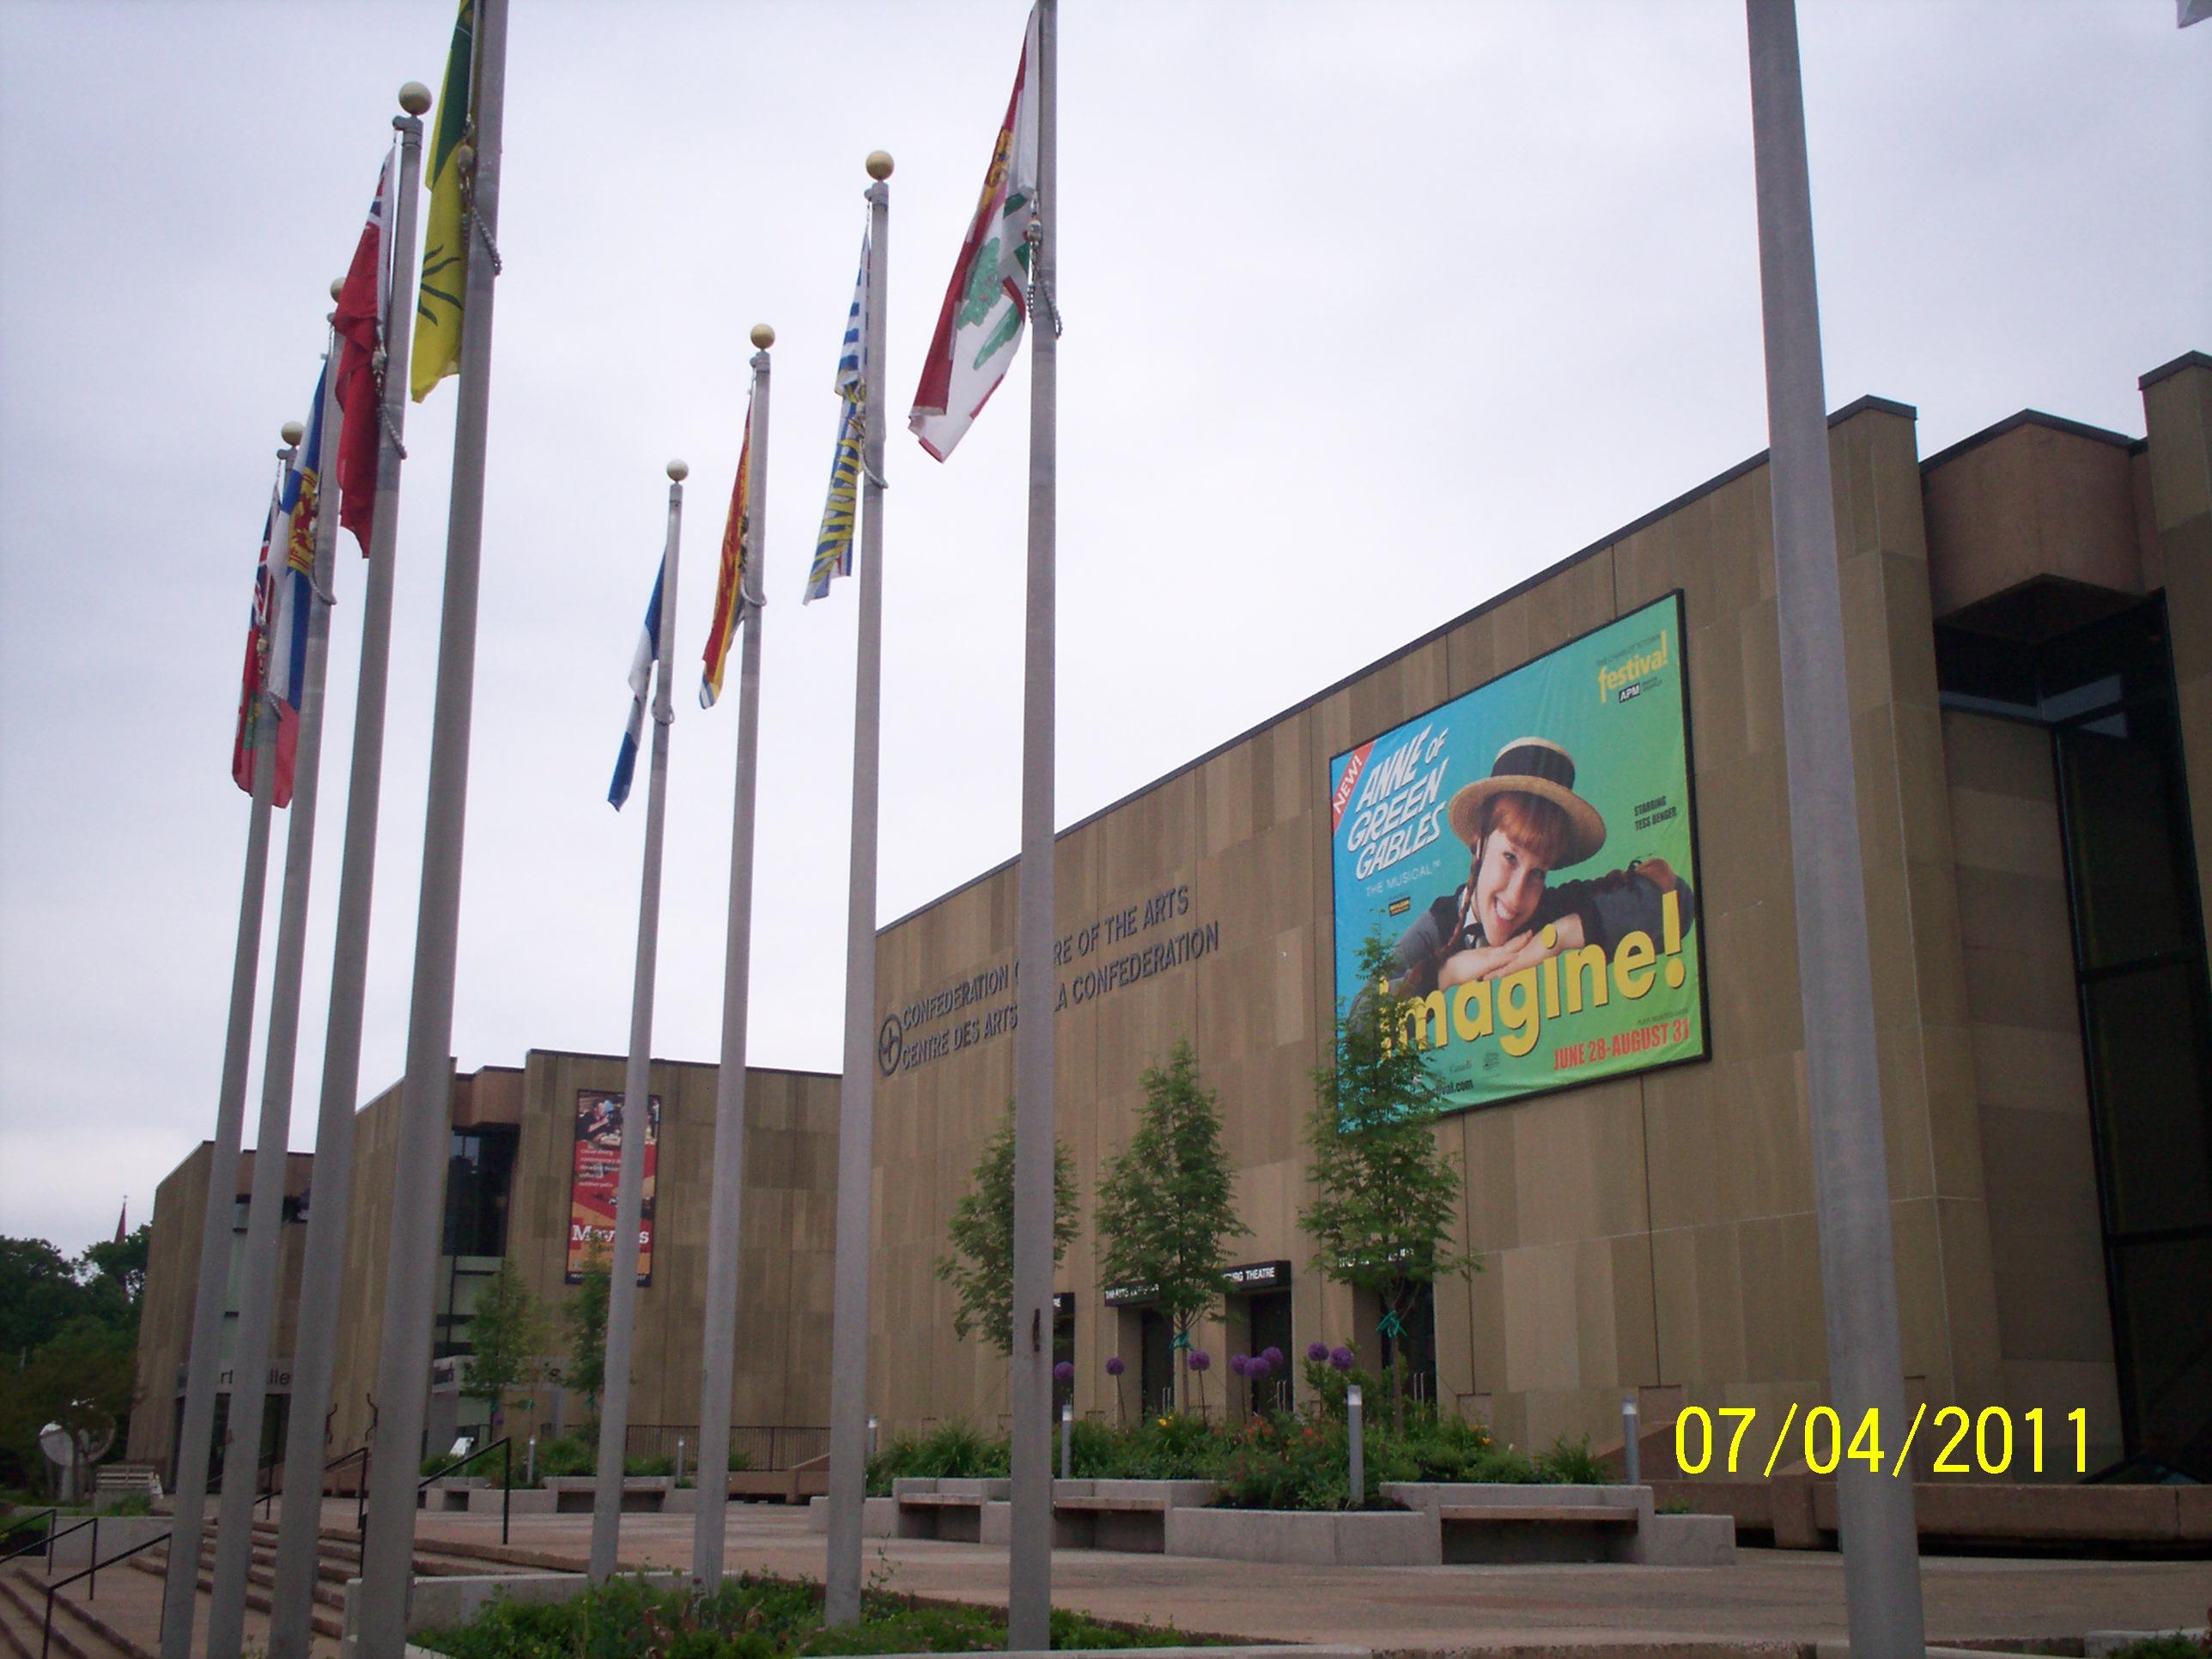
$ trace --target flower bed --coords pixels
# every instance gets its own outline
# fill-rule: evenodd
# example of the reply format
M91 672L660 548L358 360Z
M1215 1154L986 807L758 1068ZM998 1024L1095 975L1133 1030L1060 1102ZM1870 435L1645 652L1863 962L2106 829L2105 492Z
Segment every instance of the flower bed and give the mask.
M1073 1425L1073 1475L1075 1480L1212 1480L1220 1487L1218 1507L1316 1511L1397 1507L1380 1493L1386 1482L1427 1481L1538 1484L1603 1481L1584 1443L1561 1442L1535 1457L1493 1443L1484 1428L1417 1408L1401 1432L1371 1421L1364 1431L1365 1492L1355 1498L1349 1487L1347 1425L1324 1408L1309 1415L1279 1413L1224 1424L1194 1416L1170 1415L1120 1427L1089 1422ZM1002 1480L1010 1471L1008 1445L963 1424L951 1424L920 1437L896 1436L870 1465L868 1492L887 1498L899 1479Z

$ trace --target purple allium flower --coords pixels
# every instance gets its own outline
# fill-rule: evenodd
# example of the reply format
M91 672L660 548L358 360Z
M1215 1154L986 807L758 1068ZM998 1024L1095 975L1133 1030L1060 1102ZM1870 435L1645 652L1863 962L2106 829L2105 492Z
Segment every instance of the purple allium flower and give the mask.
M1210 1368L1211 1356L1204 1350L1193 1349L1189 1352L1188 1364L1190 1370L1203 1373Z
M1072 1361L1063 1360L1055 1363L1053 1372L1054 1382L1062 1383L1073 1382L1075 1373L1075 1366Z
M1280 1347L1271 1345L1259 1356L1271 1370L1281 1367L1285 1363L1285 1356Z
M1262 1381L1269 1376L1272 1367L1265 1354L1252 1358L1247 1364L1245 1375L1253 1381Z
M1355 1364L1355 1355L1348 1347L1339 1346L1328 1354L1328 1362L1334 1369L1340 1372L1348 1372Z
M1118 1377L1124 1373L1126 1367L1123 1360L1119 1355L1109 1357L1104 1364L1104 1370L1109 1376Z
M1228 1362L1229 1367L1233 1374L1242 1376L1247 1374L1249 1362L1245 1356L1232 1353Z
M1330 1348L1325 1342L1316 1340L1310 1343L1307 1350L1307 1359L1316 1363L1325 1363L1330 1358Z

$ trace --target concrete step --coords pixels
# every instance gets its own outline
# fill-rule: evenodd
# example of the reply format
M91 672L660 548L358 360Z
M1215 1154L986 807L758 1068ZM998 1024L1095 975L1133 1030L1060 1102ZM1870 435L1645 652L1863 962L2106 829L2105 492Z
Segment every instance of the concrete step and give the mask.
M52 1628L52 1648L73 1659L155 1659L150 1651L118 1630L79 1599L82 1588L81 1582L55 1595ZM0 1603L5 1603L9 1643L28 1659L40 1652L46 1626L46 1582L43 1577L13 1568L0 1571Z

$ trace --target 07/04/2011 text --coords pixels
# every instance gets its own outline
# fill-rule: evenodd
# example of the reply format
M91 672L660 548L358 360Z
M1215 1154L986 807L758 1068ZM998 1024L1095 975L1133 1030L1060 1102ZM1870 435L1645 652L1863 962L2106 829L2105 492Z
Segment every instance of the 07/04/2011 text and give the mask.
M2045 1471L2045 1412L2039 1407L2021 1413L2017 1436L2012 1412L1991 1406L1977 1413L1953 1404L1935 1410L1932 1433L1941 1439L1929 1474L2005 1475L2020 1456L2033 1474ZM1885 1461L1879 1411L1869 1408L1850 1435L1834 1407L1816 1405L1802 1416L1802 1450L1804 1467L1816 1475L1833 1474L1845 1461L1863 1462L1871 1470L1901 1476L1911 1467L1909 1455L1929 1410L1923 1403L1916 1411L1893 1458ZM1686 1475L1704 1474L1719 1455L1728 1474L1756 1466L1759 1437L1752 1432L1759 1413L1756 1407L1720 1407L1716 1413L1692 1405L1678 1414L1674 1425L1676 1463ZM1793 1467L1785 1451L1797 1448L1790 1436L1800 1420L1798 1406L1792 1404L1766 1452L1762 1474L1771 1477L1778 1467ZM2087 1412L2076 1407L2061 1421L2072 1426L2073 1472L2087 1473ZM1751 1456L1744 1457L1747 1439L1753 1443Z

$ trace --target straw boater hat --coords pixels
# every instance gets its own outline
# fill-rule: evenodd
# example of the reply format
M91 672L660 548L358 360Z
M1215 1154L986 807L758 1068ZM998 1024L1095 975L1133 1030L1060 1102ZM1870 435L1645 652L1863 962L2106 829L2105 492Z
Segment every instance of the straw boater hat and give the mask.
M1554 867L1571 866L1590 858L1602 847L1607 833L1600 813L1572 789L1577 769L1570 754L1559 744L1540 738L1524 737L1508 744L1496 757L1491 775L1461 787L1451 799L1448 812L1453 830L1472 848L1476 845L1482 806L1492 796L1510 793L1527 793L1549 802L1563 811L1570 827L1569 841Z

